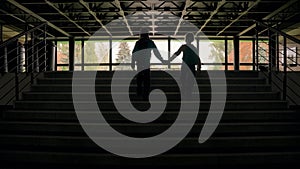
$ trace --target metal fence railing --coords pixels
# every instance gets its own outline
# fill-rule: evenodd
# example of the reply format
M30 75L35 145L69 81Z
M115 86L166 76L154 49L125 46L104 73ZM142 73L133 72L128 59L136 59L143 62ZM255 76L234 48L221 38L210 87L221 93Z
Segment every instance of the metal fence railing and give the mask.
M34 82L39 73L49 70L49 63L51 60L49 57L49 47L51 47L50 43L47 40L47 23L43 23L29 30L27 30L7 40L0 44L0 71L2 75L2 79L6 74L13 74L15 75L6 80L4 84L1 84L0 89L2 92L5 87L5 91L1 93L0 100L6 99L4 103L2 102L3 105L11 104L15 100L19 100L20 93L27 87ZM30 76L30 81L26 83L26 81ZM13 92L14 90L14 94L10 94ZM19 85L22 84L22 86Z

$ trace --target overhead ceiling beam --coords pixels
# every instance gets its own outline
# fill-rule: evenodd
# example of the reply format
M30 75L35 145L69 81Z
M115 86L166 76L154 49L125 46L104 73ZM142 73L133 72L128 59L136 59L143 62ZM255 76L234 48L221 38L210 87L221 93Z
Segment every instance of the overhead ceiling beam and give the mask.
M216 35L218 36L231 26L233 24L238 21L241 17L247 14L253 7L257 6L258 3L262 1L261 0L257 0L251 4L252 5L248 7L246 11L243 12L235 19L223 29Z
M123 8L122 8L119 0L116 0L114 1L116 5L119 9L120 14L121 12L121 16L122 16L125 23L127 27L129 32L131 35L132 37L133 35L133 33L127 19L124 12Z
M53 24L47 21L47 20L36 14L32 11L22 5L14 0L8 0L6 1L12 4L25 12L38 19L42 22L46 22L49 26L61 33L65 35L66 36L70 37L71 35L66 32Z
M290 6L291 5L298 1L299 0L291 0L289 1L279 8L262 19L263 20L267 20L273 17L279 13L283 10ZM238 36L241 36L248 32L254 28L255 28L256 24L251 25L249 28L248 28L239 33Z
M181 24L183 20L183 18L187 13L186 9L190 6L191 2L190 0L186 0L185 3L185 5L181 13L181 17L180 18L177 27L176 25L176 29L174 33L174 36L176 36L179 30Z
M73 20L64 13L54 5L54 4L47 0L45 0L46 3L58 12L60 12L58 13L66 18L77 27L83 31L83 32L89 36L90 36L92 35L79 25Z
M218 2L216 9L210 14L210 16L201 27L198 31L197 34L201 32L212 19L214 16L215 15L217 14L219 10L226 2L226 0L221 0L223 1Z
M26 21L25 21L22 19L18 17L13 14L11 14L4 10L0 9L0 11L15 19L25 24L27 24ZM52 37L56 37L48 32L45 33ZM27 25L31 27L33 27L31 28L36 27L34 25L30 24ZM41 30L40 28L39 30Z
M111 34L109 30L107 28L97 16L95 12L90 9L87 3L83 0L79 0L80 4L88 10L89 14L93 16L94 18L106 32L111 36Z

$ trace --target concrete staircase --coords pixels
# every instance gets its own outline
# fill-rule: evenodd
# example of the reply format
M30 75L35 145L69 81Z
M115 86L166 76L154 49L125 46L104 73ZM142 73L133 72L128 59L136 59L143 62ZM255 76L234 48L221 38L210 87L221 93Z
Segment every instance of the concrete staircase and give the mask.
M79 123L73 107L72 96L72 72L46 72L43 78L39 78L36 84L32 86L30 92L24 92L22 100L15 103L15 109L3 113L0 125L0 155L1 167L10 168L148 168L156 167L175 168L181 168L185 167L198 168L278 168L295 166L299 165L300 155L300 112L293 111L288 109L288 102L280 100L280 93L272 91L270 86L266 83L266 79L259 77L258 72L229 72L225 73L227 78L227 100L224 113L221 122L212 137L205 143L199 145L198 140L200 132L206 119L211 100L211 85L206 71L199 73L197 77L201 101L199 112L196 123L186 138L174 148L163 154L153 157L142 159L133 159L121 157L109 153L96 145L85 133ZM166 92L168 103L164 114L154 121L147 124L138 124L127 120L118 113L112 101L110 85L112 72L98 72L95 84L96 97L106 119L112 127L120 132L133 137L150 137L158 134L168 129L176 119L180 101L180 95L178 91L178 87L172 79L162 72L154 71L152 75L152 87L161 89ZM133 104L139 109L149 108L149 103L135 99L135 84L134 79L130 88L130 95ZM86 109L88 125L97 125L93 116L96 112ZM105 132L98 131L102 139L118 139L116 138L107 138ZM124 79L119 79L120 89ZM81 92L82 98L88 94ZM80 85L85 85L85 78ZM121 98L125 93L120 93Z

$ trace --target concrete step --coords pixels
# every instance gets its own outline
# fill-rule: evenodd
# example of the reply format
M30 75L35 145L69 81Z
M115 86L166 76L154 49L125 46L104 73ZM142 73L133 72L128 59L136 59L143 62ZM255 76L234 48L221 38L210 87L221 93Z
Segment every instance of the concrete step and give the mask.
M237 72L233 71L223 71L226 77L238 77L242 78L253 77L257 77L259 76L259 72L253 71L241 71ZM69 78L73 77L73 72L63 71L65 72L45 72L44 75L45 77L50 78ZM96 77L112 77L115 72L115 71L110 72L108 71L101 71L95 72L86 71L82 72L75 72L78 73L81 75L83 75L95 74L96 72ZM154 77L170 77L166 72L162 71L151 71L151 76ZM208 71L202 71L200 72L196 72L196 77L209 77ZM131 75L135 73L134 71L118 71L118 74L126 76ZM216 71L210 70L209 72L211 76L215 75L220 73L220 71ZM176 77L180 77L180 71L171 71Z
M225 110L282 110L287 109L287 101L269 100L265 100L249 101L251 100L243 101L233 100L231 101L227 101L225 105ZM15 108L21 110L21 109L26 110L26 109L35 110L74 110L73 101L28 101L23 100L21 101L15 101ZM121 106L126 107L131 103L139 110L148 110L150 106L149 102L141 101L134 101L130 102L126 101L120 101L118 102ZM111 101L102 101L97 103L99 104L101 110L115 110L115 104ZM166 110L179 110L181 105L181 101L168 101L166 106ZM91 106L95 104L89 101L83 102L75 103L79 106L87 110L91 110ZM210 101L200 101L200 110L209 110L211 103ZM154 101L151 106L153 106L154 110L161 105L161 101ZM186 101L182 104L188 105L192 105L193 101ZM214 103L218 104L222 103L222 101L215 101ZM214 110L214 106L210 109Z
M266 84L257 84L253 85L249 84L227 84L227 92L246 92L244 91L253 92L270 92L271 90L271 86ZM31 87L31 91L36 92L71 92L72 90L72 84L37 84L39 85L34 85ZM154 89L155 88L160 89L167 92L178 92L179 90L178 86L174 84L170 84L166 85L162 84L154 84L150 86ZM100 92L110 92L111 90L111 85L107 84L101 84L103 85L96 84L95 87L95 91ZM204 92L211 91L211 85L207 84L208 85L203 84L199 85L198 84L198 89L200 92ZM125 86L120 84L116 89L116 92L123 91L126 89ZM130 90L131 91L136 91L136 85L131 85ZM223 85L213 85L213 87L217 89L216 92L225 92L223 91L218 91L218 87ZM80 85L80 87L85 88L90 87L90 85Z
M181 142L177 146L171 150L167 152L168 154L183 153L195 154L202 153L240 153L244 151L252 152L268 152L293 151L300 152L300 136L253 136L251 137L212 137L204 143L200 144L199 145L198 138L186 138ZM0 135L0 148L3 150L7 149L28 150L45 150L49 150L59 152L67 152L72 150L72 152L91 153L95 152L100 153L107 153L93 142L89 137L51 136L27 135ZM111 142L121 139L122 138L104 138L100 137L95 139L103 140ZM123 147L123 145L119 145L121 149L129 151L136 148L135 146L131 146ZM139 148L140 151L145 151L149 149L149 147L145 147L143 148ZM174 140L174 138L162 138L165 140ZM213 149L210 147L214 147Z
M219 78L215 78L214 81L215 84L225 84L226 81L227 83L228 84L266 84L266 79L264 78L225 78L227 79ZM37 81L38 84L72 84L73 79L71 78L56 78L58 79L52 78L38 78ZM176 80L160 78L158 79L151 79L151 84L176 84ZM100 78L93 81L94 84L111 84L111 78ZM91 83L90 78L80 78L75 81L79 84L89 84ZM208 78L199 78L201 79L197 79L197 83L200 84L210 84L210 79ZM118 80L118 84L125 84L129 81L128 78L119 78ZM131 83L136 84L136 80L132 79Z
M300 126L299 122L249 122L239 123L220 123L217 128L213 135L215 137L249 136L280 136L293 135L295 136L300 135ZM0 131L2 134L25 135L37 135L60 136L87 136L78 122L35 122L13 121L4 121L0 123ZM173 123L154 123L142 124L134 123L126 122L128 123L121 122L123 123L109 123L117 131L132 137L149 137L154 136L163 132L170 127ZM92 133L96 136L103 138L110 136L110 134L106 131L101 130L101 126L104 124L94 123L85 124L93 128ZM201 131L204 124L202 123L195 123L192 129L188 135L188 137L198 137ZM183 127L188 124L181 123L178 125ZM214 124L208 124L209 126ZM178 131L179 134L182 131Z
M240 153L208 153L188 154L164 154L154 157L141 159L127 158L119 157L115 155L111 155L100 153L88 153L62 152L36 151L0 150L1 158L6 163L1 163L3 167L25 168L31 166L30 168L47 168L45 169L54 168L72 168L76 169L88 167L92 169L101 168L119 168L121 164L123 168L132 168L136 169L141 168L145 168L149 169L154 167L159 168L183 168L187 167L195 169L200 167L207 169L226 169L230 168L257 169L270 168L274 169L285 168L291 168L296 166L299 164L300 156L300 152L288 152L290 151L276 152Z
M234 92L236 93L231 92L227 94L227 100L279 100L280 98L280 93L276 92ZM23 95L23 99L26 100L36 100L45 101L50 100L48 101L59 100L73 100L73 94L70 92L24 92ZM85 98L87 99L82 101L89 101L89 97L86 96L88 96L95 95L98 101L102 101L113 100L110 92L85 93L84 93L82 92L78 93L74 93L74 95L79 96L84 99ZM179 92L166 92L166 97L167 95L168 100L181 100L181 96ZM211 92L201 92L200 95L201 100L210 100L211 98ZM115 95L121 100L127 100L128 94L128 93L115 92ZM130 92L129 95L131 99L136 100L138 99L135 92ZM220 97L216 97L221 99L224 94L225 93L216 93L214 94ZM194 95L199 95L199 93L194 93Z
M300 113L298 112L286 110L257 110L253 111L241 110L235 111L224 111L222 117L221 122L279 122L295 122L300 121ZM3 112L2 119L6 121L30 121L67 122L76 122L78 121L76 113L73 111L63 111L29 110L10 110L12 111ZM105 116L106 120L112 123L120 123L128 121L116 111L106 111L101 113ZM178 112L166 112L154 121L161 123L169 123L174 121L177 117ZM84 113L86 117L86 121L92 123L98 121L93 118L98 114L101 112L92 111L86 111ZM200 121L205 122L207 115L208 111L200 111L197 118L198 123ZM220 112L213 111L210 113L218 113ZM147 112L156 114L157 112ZM189 114L191 112L185 112L185 114ZM139 112L137 113L131 113L134 114L140 114ZM184 120L179 122L185 122Z

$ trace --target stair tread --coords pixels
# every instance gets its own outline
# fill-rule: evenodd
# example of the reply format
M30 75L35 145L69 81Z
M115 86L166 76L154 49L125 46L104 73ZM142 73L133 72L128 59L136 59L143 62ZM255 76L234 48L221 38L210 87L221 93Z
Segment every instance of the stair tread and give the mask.
M15 121L1 121L0 125L10 125L8 124L17 125L59 125L63 125L67 126L74 125L81 125L77 122L78 123L72 122L39 122ZM234 123L221 123L218 125L225 126L234 126L241 125L239 126L256 125L266 126L271 125L296 125L296 126L300 125L300 123L298 122L241 122L243 123L236 122ZM155 122L155 126L168 126L173 123L156 123ZM127 126L129 125L125 123L114 123L111 125L120 126ZM107 124L91 123L85 123L83 124L90 125L105 125ZM183 126L186 125L191 125L188 123L183 123L185 122L178 124ZM147 124L141 124L144 126L153 126L154 124L150 124L146 123ZM202 125L205 123L196 123L193 125ZM212 124L208 123L208 125L214 125L216 124ZM134 124L128 124L130 125L136 125Z
M210 76L205 70L196 77L200 93L205 101L183 101L185 103L200 103L200 109L195 123L185 138L173 149L161 155L151 158L140 160L117 157L97 146L87 135L79 122L70 97L72 93L72 76L73 72L46 72L43 77L37 79L37 84L33 84L30 91L23 92L23 100L15 101L15 109L3 112L0 127L1 132L0 136L1 148L0 153L3 160L7 160L6 164L14 164L19 165L23 162L34 164L39 163L45 165L50 164L63 164L63 167L67 167L80 165L118 167L122 164L126 166L145 166L145 164L152 164L158 166L178 165L203 166L213 166L217 168L223 163L225 167L238 165L240 169L244 164L258 166L270 164L274 166L293 163L298 164L300 157L300 113L287 108L288 102L279 99L280 93L272 90L271 85L267 83L267 79L259 76L258 72L249 71L241 72L224 72L226 78ZM90 72L98 77L88 77L76 78L80 83L75 85L83 88L90 87L85 81L94 79L95 94L105 96L101 98L105 101L98 101L103 115L104 113L110 125L118 131L132 137L149 137L167 128L173 124L172 117L178 115L177 107L182 101L176 101L175 95L179 95L178 86L171 77L167 76L156 70L152 75L153 82L152 87L163 89L165 94L169 94L168 104L163 115L151 123L140 124L129 121L122 117L115 108L112 101L107 96L111 95L111 81L113 72ZM207 96L211 94L211 86L222 88L214 94L227 94L225 110L216 130L205 144L198 144L198 138L209 110L211 102ZM124 138L110 136L106 131L99 130L100 126L108 123L97 123L96 119L88 119L101 112L89 108L81 114L89 114L85 125L92 126L99 139L112 141ZM118 89L114 94L127 95L129 94L121 91L125 86L123 82L130 79L125 76L118 79L120 83L116 85ZM132 103L137 107L144 107L149 102L134 100L132 101L117 101L122 104ZM136 82L130 85L130 94L135 94ZM178 126L191 126L187 121L179 121ZM83 90L75 93L79 95L92 94ZM80 101L79 104L93 104L89 101ZM210 110L212 114L220 114L219 110ZM228 87L226 93L221 90L224 86ZM162 113L154 110L146 113ZM216 80L215 84L210 84L211 79ZM134 71L123 71L124 75ZM209 122L208 127L217 125ZM164 139L175 139L175 137L165 137ZM180 72L176 71L177 75L176 79L179 78ZM86 72L77 72L83 76ZM154 101L154 106L161 101ZM221 100L214 103L225 103ZM187 109L186 114L191 113Z
M271 103L269 102L277 103L287 103L287 101L277 100L230 100L225 102L230 103L246 103L244 102L251 103ZM16 103L22 103L20 102L27 103L33 103L31 102L40 103L75 103L72 101L66 101L68 100L59 101L53 100L49 101L33 100L35 101L27 100L19 100L21 101L16 101ZM200 102L200 101L167 101L170 103L195 103ZM120 103L144 103L147 101L117 101ZM76 103L91 103L88 101L79 101ZM100 101L98 102L105 103L112 103L112 101ZM202 104L203 103L212 103L209 101L201 101ZM161 103L161 101L153 101L153 103L157 103L155 102ZM216 101L214 102L219 102L223 103L223 101Z
M40 86L43 87L53 86L56 87L67 86L67 87L71 86L70 87L74 86L71 84L34 84L31 86L36 87ZM246 86L253 87L253 85L254 84L227 84L227 86ZM213 85L207 84L198 84L198 86L224 86L224 84L211 84ZM153 84L153 86L177 86L177 84ZM96 88L97 86L102 87L111 87L111 85L109 84L95 84ZM256 85L254 87L259 86L264 86L264 87L266 86L271 87L271 85L267 84L255 84ZM76 86L89 86L91 85L85 84L76 84ZM123 84L115 84L117 85L113 85L116 86L126 86Z
M262 139L266 140L279 139L300 139L300 135L292 135L278 136L274 135L276 136L236 136L232 137L232 136L225 137L219 136L217 137L213 136L208 139L211 140L233 140L237 139L242 140L255 140ZM86 136L57 136L37 135L31 135L33 134L28 135L10 134L0 134L0 138L5 138L9 137L14 138L31 138L50 139L65 139L74 140L81 139L90 140L90 138ZM98 137L98 139L117 140L121 139L120 138L112 137L108 137L102 138L104 137ZM198 137L188 137L184 139L186 140L189 141L198 141ZM161 139L167 139L165 140L171 139L171 140L176 138L170 137L165 137Z
M277 155L281 156L290 155L299 155L300 158L300 152L258 152L252 153L246 152L248 153L225 153L219 154L221 153L215 153L191 154L163 154L159 156L162 157L172 157L176 159L176 158L185 157L192 157L211 156L217 156L215 157L224 156L233 156L237 157L244 156L262 156L262 157L270 155ZM69 156L70 154L82 156L86 156L93 155L107 157L116 157L116 156L112 154L102 153L104 154L98 153L84 153L84 154L79 152L77 153L59 152L54 152L57 154L65 155ZM47 152L31 151L21 151L11 150L13 151L5 150L0 150L1 153L9 152L13 154L24 153L35 153L40 154L40 153L44 154L53 155L51 152ZM114 165L118 165L120 164L116 164Z
M95 93L86 92L49 92L45 91L39 92L26 91L28 92L23 92L23 94L30 94L34 95L41 94L55 94L59 95L72 94L94 94ZM259 92L227 92L223 91L225 92L214 92L214 94L246 94L250 95L263 94L278 94L278 92L266 91L268 92L257 91ZM96 95L97 94L111 94L111 92L95 92ZM180 94L180 92L165 92L163 93L170 94ZM120 94L128 94L128 92L115 92L113 93ZM211 92L198 92L201 94L211 94ZM136 94L136 92L129 92L129 94ZM194 92L193 94L195 94Z
M263 113L264 114L283 113L292 113L299 114L300 116L300 113L297 112L293 110L225 110L224 113L227 114L231 113L234 114L243 114L248 113L259 114ZM71 114L75 113L75 111L65 110L58 111L56 110L42 110L44 109L38 110L22 110L15 109L7 111L9 112L30 113L73 113ZM114 113L119 114L119 113L120 112L111 110L112 111L107 110L101 111L101 113L114 114ZM99 111L95 111L87 110L86 113L99 113ZM179 113L176 111L169 111L164 113L170 114L174 113L175 114ZM199 111L199 114L203 113L207 113L207 111ZM152 112L146 112L149 113L155 113L159 111L154 111ZM219 114L219 111L211 111L212 113L214 112L218 112ZM190 111L186 111L185 113L190 113Z

